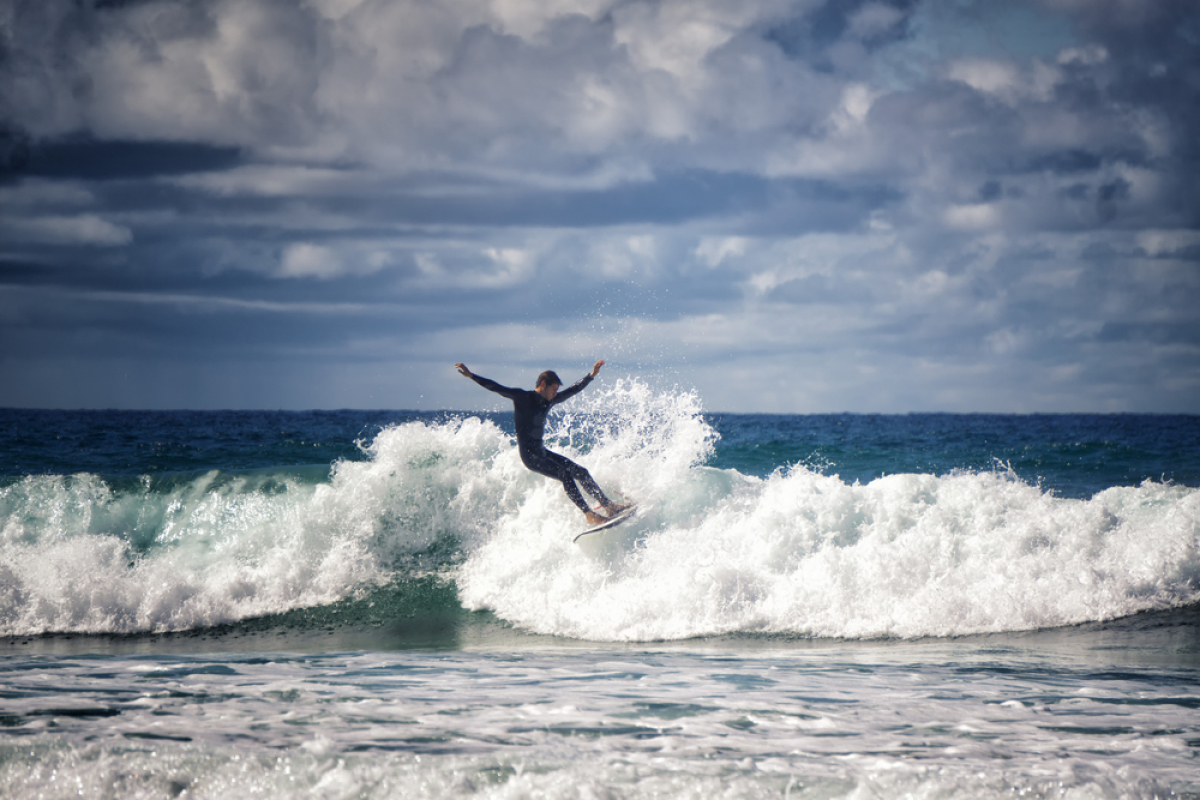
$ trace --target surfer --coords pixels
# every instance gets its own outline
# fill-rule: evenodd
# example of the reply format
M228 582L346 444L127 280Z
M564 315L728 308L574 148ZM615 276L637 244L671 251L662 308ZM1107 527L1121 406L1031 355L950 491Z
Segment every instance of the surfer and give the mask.
M530 470L562 482L567 495L584 513L589 524L598 525L629 506L614 503L608 499L585 468L561 455L547 450L543 443L545 420L551 407L568 399L583 390L596 376L605 362L601 359L595 363L591 372L572 386L560 392L561 381L554 371L540 373L534 391L506 387L486 378L474 374L462 363L455 364L457 371L483 387L514 401L514 424L519 452L522 462ZM577 481L587 492L598 500L610 517L602 516L589 508L577 485Z

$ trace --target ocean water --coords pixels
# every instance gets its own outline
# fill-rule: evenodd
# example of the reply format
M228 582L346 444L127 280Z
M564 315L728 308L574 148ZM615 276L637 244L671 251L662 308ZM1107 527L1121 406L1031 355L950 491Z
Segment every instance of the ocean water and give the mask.
M607 491L641 504L635 520L574 545L584 523L559 486L521 467L507 414L384 412L72 412L0 410L0 797L644 797L939 798L943 797L1200 798L1200 416L1077 415L726 415L705 413L700 397L619 380L592 387L550 418L552 446L584 463Z

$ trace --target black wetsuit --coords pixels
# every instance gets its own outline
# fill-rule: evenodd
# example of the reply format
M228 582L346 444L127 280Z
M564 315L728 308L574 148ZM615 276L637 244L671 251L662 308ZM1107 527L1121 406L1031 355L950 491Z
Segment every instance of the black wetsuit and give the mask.
M533 391L505 387L487 378L473 374L469 375L476 383L513 401L514 407L514 426L521 460L530 470L562 482L568 496L585 514L591 510L576 485L577 481L606 508L611 504L585 468L561 455L547 450L543 442L545 421L551 407L568 399L584 389L592 380L592 375L588 375L569 388L559 392L552 401Z

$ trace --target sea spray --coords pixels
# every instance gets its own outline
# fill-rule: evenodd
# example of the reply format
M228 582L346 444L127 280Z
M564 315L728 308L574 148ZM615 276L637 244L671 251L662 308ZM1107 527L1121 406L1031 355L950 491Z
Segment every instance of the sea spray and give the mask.
M356 545L355 536L340 523L336 511L323 507L321 487L290 479L273 479L268 490L260 480L206 474L158 491L119 492L95 490L92 504L47 521L39 509L58 494L70 500L69 484L83 479L102 487L105 482L93 476L74 476L69 481L35 478L3 490L7 501L0 555L0 568L6 588L0 596L0 634L9 635L62 631L100 633L178 630L207 626L337 599L371 571L371 555Z
M748 632L837 637L943 636L1061 626L1200 601L1200 491L1157 484L1110 490L1088 501L1056 498L1003 473L973 473L945 476L893 475L861 486L799 468L764 479L703 480L708 491L724 491L700 518L676 511L625 524L621 549L600 555L563 543L548 523L502 531L495 547L481 551L464 569L464 597L532 631L595 640L653 640ZM682 490L699 481L709 468L700 468L679 481Z
M844 480L833 460L821 467L787 464L756 474L717 466L719 436L694 394L620 380L591 388L550 417L547 444L586 465L609 494L639 502L643 513L586 548L572 542L585 523L558 484L525 469L503 424L477 415L431 416L389 425L360 441L360 455L330 464L137 475L25 475L0 484L0 636L63 632L116 633L189 630L367 598L387 587L429 579L453 584L463 608L489 611L518 629L588 640L663 640L742 632L804 637L902 637L945 636L1065 625L1196 603L1200 594L1200 491L1155 480L1104 489L1086 497L1061 497L1002 466L927 474L907 471L866 480ZM740 457L748 460L752 443L740 442Z
M412 422L387 428L365 445L366 460L336 462L319 481L295 476L293 470L232 473L213 471L197 475L133 481L89 475L31 476L0 489L0 636L55 632L121 633L194 629L333 602L456 561L460 542L486 532L528 479L511 448L511 439L493 423L473 418L436 423Z
M571 544L579 523L549 483L527 497L524 505L503 518L492 539L472 553L460 572L460 591L468 608L486 608L524 629L545 634L604 641L664 640L743 632L851 638L947 636L1061 626L1198 602L1200 593L1200 491L1148 481L1139 486L1109 489L1088 500L1060 498L1000 467L986 472L958 471L943 475L900 474L854 484L798 465L761 479L701 465L713 437L693 406L674 416L666 407L678 398L666 394L656 408L636 383L600 393L578 413L602 415L600 409L638 408L633 418L659 417L664 423L651 427L611 420L586 456L594 475L652 509L607 535L609 547Z

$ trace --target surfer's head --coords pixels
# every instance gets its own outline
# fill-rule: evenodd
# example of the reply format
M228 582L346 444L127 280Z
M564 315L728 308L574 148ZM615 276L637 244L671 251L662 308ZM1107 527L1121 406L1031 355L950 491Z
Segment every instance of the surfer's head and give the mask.
M548 370L539 375L534 390L548 400L553 400L562 382L554 371Z

